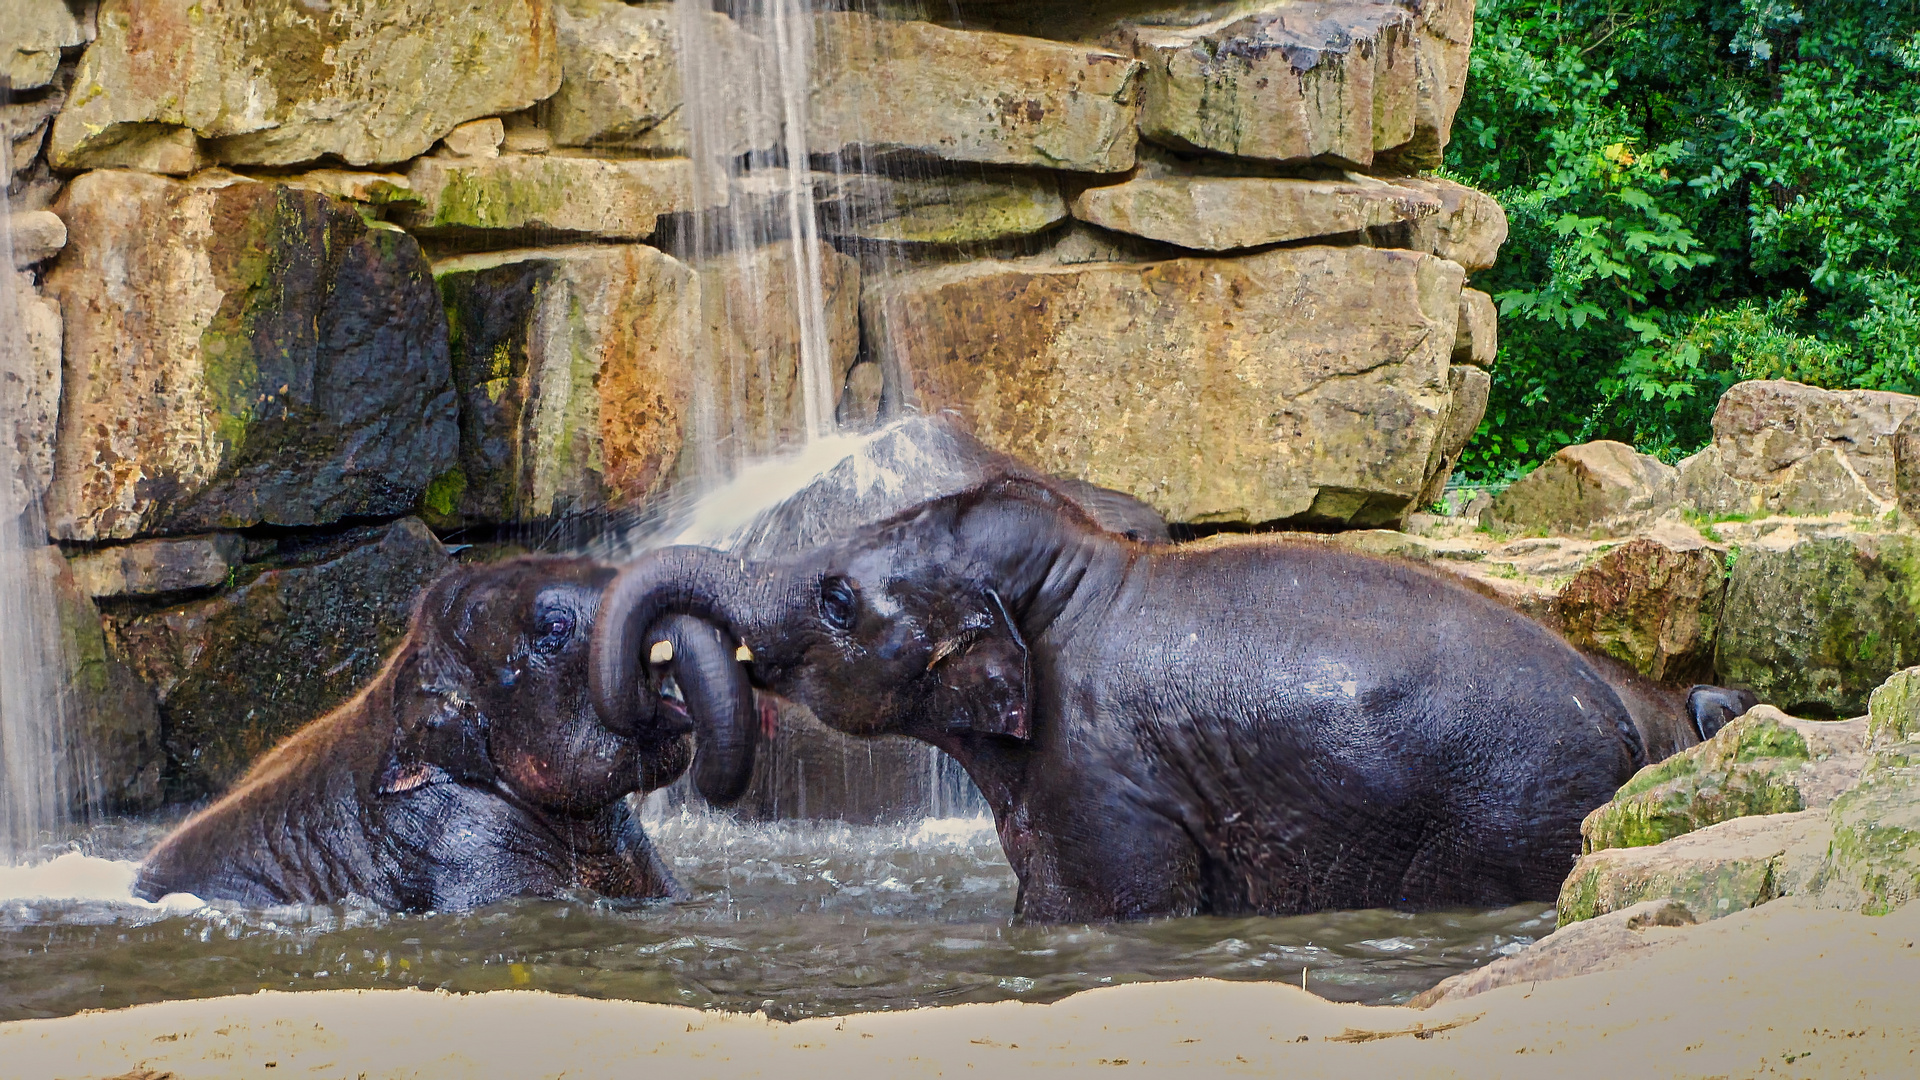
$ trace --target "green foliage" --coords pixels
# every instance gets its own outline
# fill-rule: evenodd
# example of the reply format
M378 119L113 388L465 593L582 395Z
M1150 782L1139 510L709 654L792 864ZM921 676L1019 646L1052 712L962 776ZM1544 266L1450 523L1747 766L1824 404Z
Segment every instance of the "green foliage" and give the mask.
M1448 153L1448 174L1494 193L1508 210L1511 233L1498 265L1475 281L1500 301L1502 347L1486 421L1463 461L1463 474L1491 481L1514 476L1567 443L1602 437L1624 440L1671 461L1705 443L1713 405L1726 387L1744 378L1789 378L1831 388L1868 387L1920 393L1920 0L1483 0L1478 8L1471 76Z

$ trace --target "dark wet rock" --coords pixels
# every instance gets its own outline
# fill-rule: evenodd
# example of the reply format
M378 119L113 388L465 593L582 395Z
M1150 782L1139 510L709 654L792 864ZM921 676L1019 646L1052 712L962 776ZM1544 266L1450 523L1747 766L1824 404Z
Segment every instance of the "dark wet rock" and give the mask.
M403 636L416 593L451 564L443 547L419 520L407 518L388 526L350 532L260 573L242 586L217 597L123 620L116 626L116 648L158 693L165 721L169 798L188 798L221 789L238 777L253 759L299 727L341 703L372 677L389 649Z
M1920 661L1920 536L1902 533L1843 531L1834 536L1788 524L1740 547L1732 567L1716 650L1717 682L1751 689L1761 698L1799 716L1854 716L1865 712L1869 693L1892 673Z
M1695 535L1689 543L1682 530L1668 530L1660 538L1639 537L1613 548L1581 569L1562 591L1557 606L1561 632L1575 645L1605 654L1656 680L1681 683L1710 681L1715 636L1724 594L1725 575L1722 552Z
M146 811L161 804L164 759L161 722L152 691L131 669L109 650L99 611L54 548L44 548L41 553L52 586L68 677L62 702L73 742L72 757L83 782L75 793L76 810L91 808L116 813Z
M315 525L355 516L389 516L414 510L429 482L452 466L457 443L456 405L449 378L445 319L425 261L415 240L391 227L370 225L349 205L316 192L214 172L183 183L137 172L85 173L70 185L59 206L71 239L46 280L49 293L60 298L65 321L64 402L48 515L51 534L65 540L95 540L268 524Z
M81 591L93 597L149 596L205 588L223 582L243 557L245 543L237 534L213 534L175 539L148 540L76 553L68 559Z

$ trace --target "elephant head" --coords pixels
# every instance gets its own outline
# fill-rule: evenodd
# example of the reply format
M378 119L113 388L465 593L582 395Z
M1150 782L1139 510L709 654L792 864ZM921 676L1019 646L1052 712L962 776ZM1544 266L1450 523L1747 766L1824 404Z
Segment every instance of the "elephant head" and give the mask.
M969 734L1014 742L1030 739L1034 689L1028 640L1057 614L1095 552L1131 552L1136 545L1101 530L1073 502L1042 482L1003 477L957 495L936 499L835 543L787 559L750 562L698 547L666 548L628 564L608 591L593 642L591 676L594 699L604 716L646 716L659 697L647 689L659 680L648 659L662 651L646 630L671 615L692 616L722 631L751 670L753 683L808 706L823 723L854 735L902 734L937 743ZM703 794L717 802L744 789L756 731L748 721L696 707L691 711L703 761L695 776Z
M674 657L658 666L650 690L666 698L665 706L641 713L596 711L586 690L589 647L602 593L614 572L588 560L530 557L499 564L455 570L423 595L412 630L382 688L393 697L386 712L395 722L389 755L374 781L375 794L394 795L439 782L498 788L545 813L589 814L632 792L664 787L685 771L689 758L690 710L717 717L752 708L752 691L728 647L711 627L689 618L667 618L655 629L656 638L673 642Z

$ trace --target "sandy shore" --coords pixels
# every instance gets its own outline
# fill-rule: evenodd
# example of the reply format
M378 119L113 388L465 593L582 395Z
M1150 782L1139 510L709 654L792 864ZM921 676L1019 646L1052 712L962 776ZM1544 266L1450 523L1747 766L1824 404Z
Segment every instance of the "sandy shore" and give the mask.
M1000 1003L779 1024L760 1017L512 992L459 996L415 991L279 993L171 1003L0 1025L0 1078L27 1078L424 1077L629 1078L639 1075L718 1077L1015 1075L1070 1067L1174 1076L1210 1071L1251 1075L1368 1077L1713 1076L1920 1077L1920 903L1880 919L1807 908L1789 899L1698 927L1667 931L1680 939L1627 968L1554 982L1512 986L1426 1011L1329 1003L1289 985L1196 981L1099 989L1047 1006Z

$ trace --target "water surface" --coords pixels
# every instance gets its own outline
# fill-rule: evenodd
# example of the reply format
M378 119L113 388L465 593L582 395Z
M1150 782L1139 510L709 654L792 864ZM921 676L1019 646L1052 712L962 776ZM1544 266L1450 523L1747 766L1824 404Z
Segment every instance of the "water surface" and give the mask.
M1331 1000L1398 1003L1447 976L1517 950L1553 928L1551 905L1422 913L1362 911L1279 918L1190 918L1107 925L1028 926L1010 922L1016 885L987 819L940 819L899 826L853 826L821 821L742 824L714 814L673 812L647 826L691 895L681 901L613 902L593 897L504 903L469 913L399 916L347 907L251 909L181 900L147 906L124 897L132 861L172 822L112 822L80 838L89 859L70 856L60 869L93 880L51 889L0 869L0 896L57 891L66 899L0 899L0 1021L155 1001L276 990L419 987L464 991L531 988L569 994L765 1012L783 1018L1009 999L1042 1002L1101 985L1192 977L1299 982L1305 967L1309 989Z

